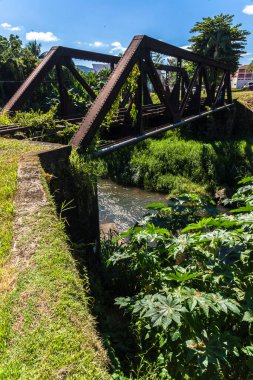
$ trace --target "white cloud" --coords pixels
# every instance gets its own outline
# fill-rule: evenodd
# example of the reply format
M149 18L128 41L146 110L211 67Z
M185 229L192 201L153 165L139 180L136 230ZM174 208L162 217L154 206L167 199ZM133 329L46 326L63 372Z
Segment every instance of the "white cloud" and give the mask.
M98 48L108 47L109 45L100 41L96 41L93 43L91 43L87 44L91 47Z
M6 29L11 27L11 24L10 24L6 22L4 23L2 23L1 26L2 27Z
M246 5L243 10L243 14L244 13L248 15L253 15L253 5Z
M74 43L79 46L89 46L90 48L99 49L106 48L110 48L110 53L115 54L124 53L126 49L127 48L123 47L121 43L117 41L115 41L111 43L107 43L100 41L89 42L85 42L78 40L77 39Z
M18 27L12 27L8 30L15 31L20 31L21 29L21 28L17 26Z
M244 56L244 57L253 55L253 53L243 53L242 56Z
M35 41L33 40L44 42L54 42L59 40L59 38L51 32L35 32L34 31L26 33L26 40L31 41Z
M1 24L0 25L0 26L6 30L13 31L19 31L22 29L18 26L13 26L10 24L6 22L5 22Z
M110 53L124 53L126 49L127 48L123 47L121 43L117 41L111 43L112 49L111 48Z

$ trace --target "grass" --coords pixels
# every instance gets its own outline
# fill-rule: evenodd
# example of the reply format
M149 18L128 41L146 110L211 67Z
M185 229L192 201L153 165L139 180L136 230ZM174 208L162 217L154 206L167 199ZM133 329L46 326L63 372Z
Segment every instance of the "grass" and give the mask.
M239 100L245 98L249 98L253 97L253 91L246 91L242 90L238 90L236 91L232 91L232 96L233 100Z
M253 138L251 137L245 139L239 138L226 141L201 141L185 138L181 136L179 131L175 131L166 134L164 138L159 139L147 140L130 149L118 152L105 158L107 175L112 179L124 184L133 185L150 190L163 192L175 195L184 192L210 193L214 194L217 188L227 187L225 186L233 187L240 178L251 174L253 167L253 158L252 154Z
M1 271L0 288L0 379L11 380L43 379L47 380L54 379L109 379L106 368L107 359L94 327L94 322L89 312L88 280L81 279L76 268L76 264L71 254L63 224L58 218L52 201L46 204L40 212L26 217L26 224L29 228L19 242L19 251L27 255L27 247L34 247L31 257L22 264L22 260L18 257L18 265L14 265L11 250L13 233L12 228L14 213L13 202L17 185L17 171L18 163L23 153L41 149L41 147L22 142L0 139L0 261Z
M241 103L246 107L252 111L253 111L253 91L244 91L242 92L233 92L233 99L236 100Z

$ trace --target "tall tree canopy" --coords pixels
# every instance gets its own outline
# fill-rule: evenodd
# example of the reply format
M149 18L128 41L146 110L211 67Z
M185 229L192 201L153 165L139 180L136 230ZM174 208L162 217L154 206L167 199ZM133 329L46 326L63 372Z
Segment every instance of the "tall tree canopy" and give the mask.
M239 65L240 56L245 52L245 46L247 42L247 36L251 33L241 28L242 24L233 25L233 15L225 15L222 14L212 17L203 18L203 21L197 22L190 32L196 34L188 40L192 45L192 50L207 57L212 58L227 63L230 67L232 72L236 71Z
M11 34L8 39L0 35L0 106L6 103L6 101L10 98L20 85L23 80L29 75L36 65L38 61L37 57L33 53L30 48L23 47L21 41L18 36Z

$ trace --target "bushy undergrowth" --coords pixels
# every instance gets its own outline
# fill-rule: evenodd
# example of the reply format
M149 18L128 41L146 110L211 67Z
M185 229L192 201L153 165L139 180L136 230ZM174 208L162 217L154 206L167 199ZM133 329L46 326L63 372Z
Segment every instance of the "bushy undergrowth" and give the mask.
M177 194L186 191L202 193L209 192L213 193L216 188L227 186L233 187L239 179L251 174L253 164L252 147L253 141L251 137L247 138L247 141L242 139L235 140L206 142L190 139L183 138L179 133L174 132L167 134L164 138L157 140L147 140L137 145L131 149L127 149L106 157L105 160L107 167L107 175L113 179L121 183L135 185L146 189Z
M225 379L253 379L253 342L252 338L253 306L253 249L252 237L253 227L253 176L242 181L238 190L226 203L230 208L230 212L219 214L211 200L195 195L184 195L176 199L168 206L161 204L149 205L149 209L156 210L156 214L149 215L136 226L112 241L104 243L103 254L108 266L106 273L117 297L115 303L131 317L130 332L136 344L135 358L132 362L134 368L129 378L148 379ZM126 379L119 368L114 375L114 379Z
M42 141L58 143L64 144L68 144L70 139L74 134L79 126L64 120L60 120L57 117L57 107L53 106L48 112L37 111L31 110L28 112L21 112L19 111L12 115L6 114L0 114L0 125L12 125L16 128L17 127L30 127L29 131L17 131L14 137L25 138Z

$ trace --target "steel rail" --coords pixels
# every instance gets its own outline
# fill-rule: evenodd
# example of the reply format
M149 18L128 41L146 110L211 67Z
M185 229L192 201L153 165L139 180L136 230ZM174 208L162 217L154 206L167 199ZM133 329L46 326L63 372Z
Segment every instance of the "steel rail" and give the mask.
M233 107L233 104L227 104L229 105L222 106L212 110L203 112L198 115L188 117L176 123L172 124L164 125L160 127L153 130L147 132L141 135L118 142L107 147L101 148L91 156L99 157L113 152L128 146L132 145L149 138L165 132L169 130L178 128L187 123L195 121L217 112Z

